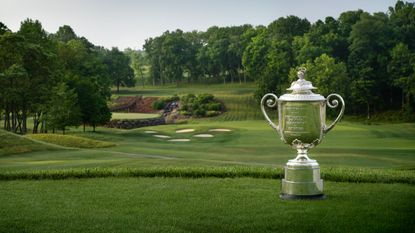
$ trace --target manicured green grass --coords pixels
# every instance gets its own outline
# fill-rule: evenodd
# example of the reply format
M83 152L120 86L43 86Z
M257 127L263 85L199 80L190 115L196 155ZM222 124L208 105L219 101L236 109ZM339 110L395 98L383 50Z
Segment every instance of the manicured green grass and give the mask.
M330 232L375 232L413 232L415 212L415 186L400 184L361 184L325 182L327 199L320 201L283 201L278 198L280 181L271 179L254 179L250 178L224 179L212 178L194 179L172 178L103 178L99 179L80 179L29 181L0 181L0 232Z
M168 125L128 130L98 128L96 133L91 132L83 133L81 129L72 129L71 135L86 137L97 140L114 143L116 146L108 148L38 152L25 153L24 155L11 155L0 158L0 170L41 169L62 169L82 167L128 167L132 168L143 167L162 167L171 166L188 167L221 166L235 166L282 167L287 161L296 155L296 151L281 142L278 135L263 121L229 121L217 122L195 121L191 124L179 125ZM375 168L415 168L415 124L363 125L352 123L342 122L328 134L320 145L310 151L310 157L318 160L322 168L334 167ZM190 138L191 142L170 142L165 139L156 138L144 131L155 130L160 134L169 135L173 138ZM194 138L193 134L206 133L214 134L214 138ZM195 132L180 134L176 134L175 129L194 128ZM232 132L209 132L213 128L231 128Z
M113 112L112 114L112 118L110 119L142 119L155 118L161 116L158 114L140 113L129 113Z
M33 134L26 136L30 138L41 141L58 145L67 147L82 148L101 148L115 146L115 144L110 142L101 141L82 137L69 135L51 134Z

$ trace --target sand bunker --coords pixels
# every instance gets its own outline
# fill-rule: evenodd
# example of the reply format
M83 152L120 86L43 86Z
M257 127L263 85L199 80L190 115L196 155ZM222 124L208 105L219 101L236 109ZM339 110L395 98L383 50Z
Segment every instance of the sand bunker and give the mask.
M172 138L170 136L164 135L153 135L154 137L161 138Z
M176 133L186 133L193 132L196 130L194 129L183 129L181 130L177 130Z
M215 132L228 132L233 131L229 129L219 128L217 129L211 129L208 131Z
M144 133L151 134L157 133L157 131L144 131Z
M195 137L204 138L208 138L215 137L213 135L209 134L199 134L192 136Z
M167 141L174 142L188 142L191 140L189 139L171 139Z

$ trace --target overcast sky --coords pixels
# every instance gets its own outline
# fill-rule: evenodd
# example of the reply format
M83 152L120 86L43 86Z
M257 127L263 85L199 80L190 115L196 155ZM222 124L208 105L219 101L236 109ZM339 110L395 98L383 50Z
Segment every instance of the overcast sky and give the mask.
M386 12L389 6L393 6L396 0L285 0L160 0L42 0L0 0L0 21L7 25L12 31L17 31L21 21L27 18L38 19L47 32L55 33L60 25L70 25L79 36L83 36L95 44L110 48L115 46L121 49L129 47L136 49L141 49L145 39L159 35L168 30L181 29L185 31L198 30L205 30L211 26L227 26L247 24L258 25L267 25L277 18L292 15L307 19L312 22L330 16L337 18L342 11L362 9L370 13L382 11Z

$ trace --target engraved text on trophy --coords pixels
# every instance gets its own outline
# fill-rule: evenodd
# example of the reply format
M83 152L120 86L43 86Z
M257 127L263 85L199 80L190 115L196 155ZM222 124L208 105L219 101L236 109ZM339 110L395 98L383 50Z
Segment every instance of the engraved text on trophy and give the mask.
M282 111L281 124L282 128L281 131L286 142L286 143L291 144L295 139L299 140L304 143L313 143L315 140L320 138L321 130L320 104L311 102L307 103L301 102L286 102L282 104Z

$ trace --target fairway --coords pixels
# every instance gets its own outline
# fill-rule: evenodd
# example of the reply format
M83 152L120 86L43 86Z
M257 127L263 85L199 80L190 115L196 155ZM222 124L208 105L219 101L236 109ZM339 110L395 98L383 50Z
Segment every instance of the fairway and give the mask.
M96 133L91 132L83 133L81 129L73 129L69 134L94 139L106 143L110 142L116 146L105 148L83 149L59 149L55 148L38 151L40 147L34 144L34 151L21 154L11 154L0 157L0 170L41 169L62 169L86 167L128 167L132 168L143 167L161 167L178 166L185 167L242 165L247 166L274 167L282 167L287 161L295 156L297 152L281 142L278 135L262 121L195 121L185 125L168 125L127 130L99 128ZM399 124L365 125L353 123L343 122L325 137L322 144L310 151L311 157L318 160L323 169L330 167L384 168L415 168L415 124ZM187 138L191 142L172 142L162 138L157 138L144 131L155 131L159 134L168 136L172 139ZM194 132L176 134L176 130L194 128ZM224 128L233 130L229 132L213 132L208 129ZM197 134L212 134L213 138L204 138L192 137Z
M112 112L112 118L110 119L142 119L155 118L160 116L159 114L141 113L126 113L116 112Z
M281 201L278 196L280 181L271 179L256 179L248 178L226 179L211 178L195 179L169 178L105 178L101 179L70 179L59 181L46 180L40 181L0 181L0 232L155 232L331 232L411 232L414 223L415 211L415 189L414 185L394 184L361 184L326 182L327 199L322 201Z

